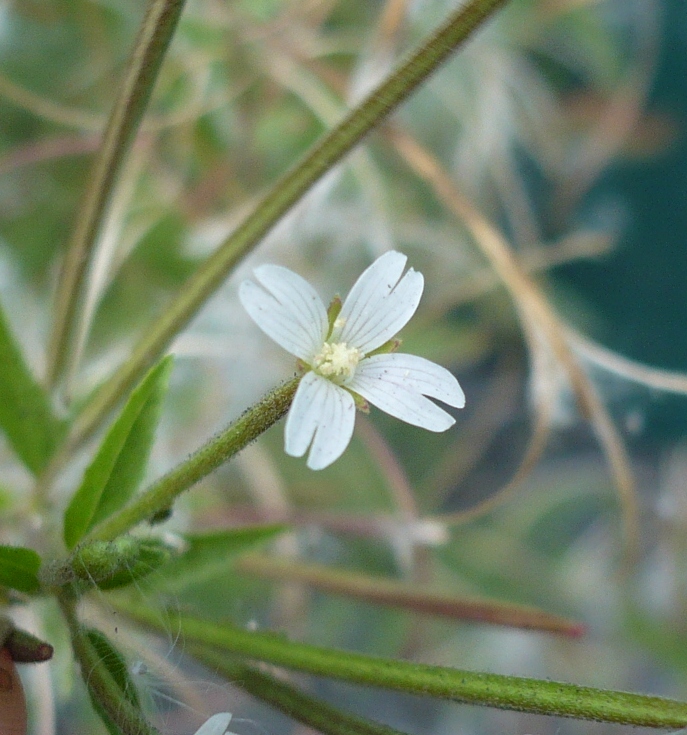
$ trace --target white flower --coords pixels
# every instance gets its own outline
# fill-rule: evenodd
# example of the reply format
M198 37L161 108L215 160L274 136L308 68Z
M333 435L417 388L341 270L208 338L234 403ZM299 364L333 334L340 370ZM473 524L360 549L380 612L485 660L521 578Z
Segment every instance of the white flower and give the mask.
M383 352L384 347L411 318L417 309L424 287L423 276L411 268L403 275L407 257L395 251L389 251L377 259L358 279L336 315L334 301L329 316L321 299L309 283L288 269L273 265L262 265L253 271L258 284L244 280L239 289L240 302L260 328L278 344L301 361L307 371L300 382L288 414L285 430L285 451L292 456L303 456L310 447L307 466L314 470L325 468L342 455L350 440L354 427L356 398L359 403L369 402L387 413L408 423L436 432L444 431L456 423L452 417L424 396L438 399L451 406L462 408L466 399L454 376L444 368L415 355Z
M196 732L194 735L225 735L226 731L232 718L232 713L218 713L209 718ZM230 735L234 734L226 734Z

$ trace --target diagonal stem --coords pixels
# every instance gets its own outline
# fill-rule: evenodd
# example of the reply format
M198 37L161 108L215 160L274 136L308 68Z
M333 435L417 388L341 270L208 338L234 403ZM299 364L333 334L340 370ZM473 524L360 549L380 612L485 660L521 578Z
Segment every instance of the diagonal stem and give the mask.
M56 297L55 316L51 337L48 381L52 385L59 379L70 357L71 340L79 317L78 310L85 277L94 252L98 237L118 176L139 126L151 94L166 51L177 25L185 0L149 0L148 8L137 37L124 79L110 116L101 146L94 163L63 264Z
M237 560L235 568L240 574L274 580L283 583L302 583L329 593L362 600L367 603L398 608L422 614L443 616L448 618L548 632L577 637L584 633L584 626L577 622L533 607L491 599L459 596L435 591L414 583L407 583L372 575L329 568L325 565L309 563L262 554L247 554Z
M274 632L252 632L226 624L219 624L183 615L174 616L174 626L189 645L199 644L213 649L324 677L333 678L364 686L379 687L417 695L524 712L654 728L680 729L687 726L687 703L655 696L600 689L555 681L470 671L378 657L295 642ZM131 602L121 610L139 622L160 632L167 632L170 620L165 621L158 611Z
M208 475L244 448L285 415L291 404L299 382L299 378L294 378L271 392L223 431L211 439L192 455L155 482L132 502L100 524L81 542L110 541L125 533L138 524L149 519L159 512L169 508L180 494Z
M199 268L184 285L174 301L134 348L130 357L85 406L74 427L71 443L77 443L91 433L105 416L165 349L174 337L192 318L224 280L238 261L249 252L278 221L308 190L408 96L476 29L507 0L471 0L451 15L449 19L383 83L355 108L331 131L289 172L277 183L247 218Z
M248 693L310 728L326 735L406 735L401 732L378 722L367 720L342 710L303 692L291 684L255 667L245 664L242 660L217 651L208 647L192 645L187 650L198 660L209 666L216 672L239 686Z

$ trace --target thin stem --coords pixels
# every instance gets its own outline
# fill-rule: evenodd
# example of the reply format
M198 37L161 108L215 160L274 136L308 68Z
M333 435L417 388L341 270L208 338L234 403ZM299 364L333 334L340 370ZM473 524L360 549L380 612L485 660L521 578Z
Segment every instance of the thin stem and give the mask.
M639 507L635 482L627 449L595 386L586 373L567 340L564 326L558 316L532 278L522 266L503 236L463 195L441 164L411 137L398 130L392 136L395 145L407 163L423 178L430 183L439 198L467 229L511 296L516 307L535 367L549 364L548 350L566 373L576 397L581 414L592 426L603 450L617 489L622 513L625 536L625 568L637 559L639 551ZM545 380L552 380L546 367ZM542 336L546 346L542 348Z
M325 735L403 735L399 731L379 723L358 717L304 693L295 687L226 654L219 653L206 647L192 645L186 649L198 660L210 666L212 670L240 686L243 690L292 718Z
M50 346L49 381L53 385L61 374L69 358L70 347L85 277L117 178L139 125L153 89L161 64L186 0L149 0L148 8L138 34L123 82L109 119L102 143L93 166L72 237L65 256L56 299L55 316Z
M293 399L299 380L295 378L271 392L226 429L208 442L191 456L154 483L133 502L95 528L82 543L113 540L139 523L149 519L158 512L168 508L181 493L208 475L245 447L285 415Z
M77 442L88 435L164 350L173 338L193 317L199 309L224 280L238 261L249 252L292 206L328 171L338 162L436 69L477 28L507 0L471 0L458 10L394 73L355 108L331 131L289 172L277 183L247 218L201 266L186 283L174 301L134 348L130 357L84 408L74 427L73 441Z
M320 676L338 679L362 685L391 689L413 694L517 711L655 728L681 729L687 726L687 703L661 697L598 689L553 681L468 671L363 655L294 642L273 633L258 633L180 615L175 617L174 627L188 644L194 643ZM157 611L130 603L122 611L159 632L167 632L168 628Z
M86 635L77 617L74 602L64 597L58 600L69 629L73 651L80 666L82 677L91 695L110 719L114 722L124 735L160 735L159 731L150 725L123 694L121 689L110 673Z
M584 626L577 622L532 607L494 600L462 597L433 591L414 583L405 583L390 579L354 572L343 571L318 564L298 562L262 554L247 554L238 559L235 567L238 572L249 576L275 580L284 583L304 583L317 589L351 598L360 599L368 603L405 609L417 613L546 632L578 637L584 633Z

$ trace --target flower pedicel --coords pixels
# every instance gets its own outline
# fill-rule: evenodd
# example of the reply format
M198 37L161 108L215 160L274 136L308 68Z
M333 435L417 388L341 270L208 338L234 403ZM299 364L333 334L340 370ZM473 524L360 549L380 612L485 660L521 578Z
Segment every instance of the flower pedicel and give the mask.
M424 287L423 275L411 268L404 274L407 256L390 250L380 257L361 274L342 305L336 299L327 311L320 297L308 282L288 269L273 265L262 265L253 271L258 284L245 280L238 289L241 303L258 326L272 339L297 358L305 373L300 382L287 417L285 432L285 451L292 456L302 456L310 449L306 465L313 470L323 469L339 458L346 448L353 433L356 404L365 409L368 402L402 421L435 432L445 431L455 423L453 417L428 399L432 397L458 409L464 407L465 397L456 378L446 369L421 357L391 352L399 343L391 340L408 322L417 309Z

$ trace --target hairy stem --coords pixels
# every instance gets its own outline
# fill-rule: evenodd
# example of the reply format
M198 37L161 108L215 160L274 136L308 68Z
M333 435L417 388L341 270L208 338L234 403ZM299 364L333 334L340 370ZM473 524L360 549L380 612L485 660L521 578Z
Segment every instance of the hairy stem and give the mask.
M687 726L687 703L653 696L598 689L566 683L440 667L369 656L289 641L280 634L251 632L225 624L221 625L181 615L175 617L173 624L188 644L194 643L320 676L339 679L365 686L381 687L413 694L511 710L646 727L680 729ZM161 633L168 629L159 612L130 604L122 611Z
M84 281L119 173L139 126L154 86L161 64L186 0L149 0L147 11L138 34L123 82L111 113L100 149L94 163L63 264L56 297L54 326L51 336L48 382L53 384L58 380L69 359L71 340L78 317L78 309Z
M188 650L198 660L209 666L216 672L239 686L250 694L292 718L325 735L403 735L401 732L376 722L363 719L306 694L290 684L230 656L205 647L191 645Z
M157 513L169 508L179 495L223 464L284 416L292 402L299 380L295 378L276 389L247 411L225 430L209 441L187 459L154 483L130 504L95 528L82 543L113 540L139 523L151 518Z
M458 10L415 52L394 73L355 108L331 131L289 172L277 183L246 219L232 234L198 269L185 284L173 302L134 348L130 357L84 408L75 425L71 441L77 442L89 434L164 350L173 338L190 320L224 280L238 261L249 252L294 204L328 171L412 92L492 13L507 0L470 0Z
M160 735L159 731L150 725L140 713L123 694L121 689L110 673L86 635L76 615L75 603L63 596L59 601L61 609L69 629L73 651L80 666L82 677L94 701L98 703L107 716L117 725L123 735Z

